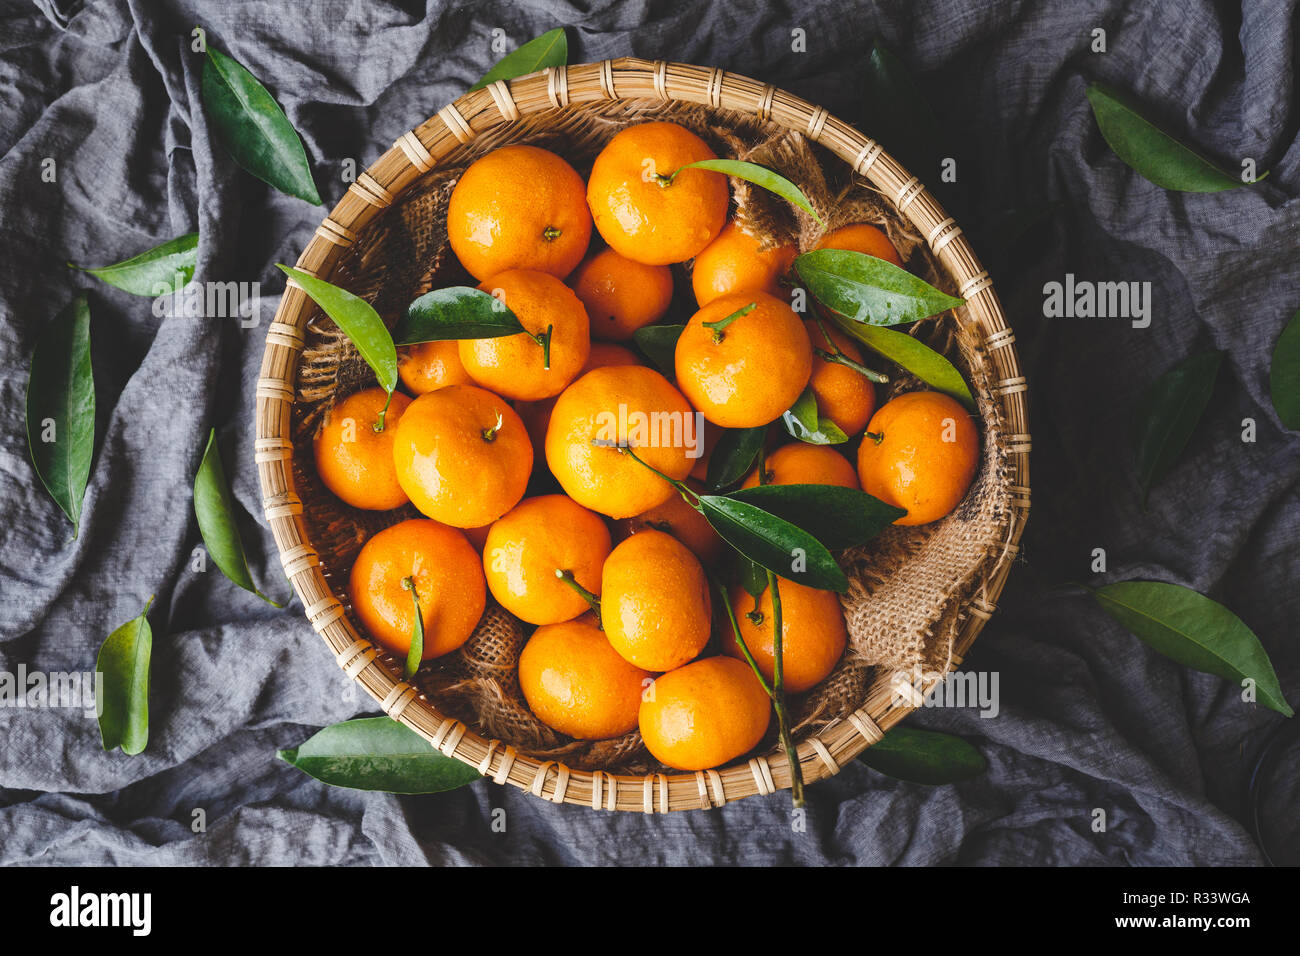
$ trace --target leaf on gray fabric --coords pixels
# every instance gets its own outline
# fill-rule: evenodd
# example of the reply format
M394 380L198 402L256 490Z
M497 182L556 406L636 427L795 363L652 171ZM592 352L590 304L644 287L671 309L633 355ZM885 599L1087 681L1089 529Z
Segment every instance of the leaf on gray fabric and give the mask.
M1286 700L1272 664L1257 636L1228 608L1189 588L1156 581L1126 581L1088 590L1106 613L1158 652L1185 666L1237 682L1251 681L1260 703L1289 717L1295 713Z
M252 73L234 59L208 45L201 81L202 100L215 134L239 165L254 176L282 192L316 205L322 202L312 176L307 156L300 137L277 102Z
M1145 509L1150 489L1164 478L1182 453L1208 405L1223 357L1223 352L1214 351L1194 355L1159 377L1148 390L1138 415L1135 455L1137 475L1142 494L1142 505Z
M88 273L113 286L134 295L153 297L173 293L187 285L193 277L197 261L198 233L190 233L168 241L124 261L103 267L84 267L69 263L70 267Z
M498 61L479 81L469 88L468 92L479 90L496 81L512 79L539 71L549 67L567 65L567 38L564 28L555 28L525 43Z
M497 337L521 333L525 331L515 315L501 300L481 290L463 286L454 286L427 292L411 302L392 334L396 344L402 346L434 341Z
M893 326L910 323L962 305L965 300L947 295L906 270L877 257L854 251L837 249L818 249L798 255L794 262L794 268L812 295L826 307L855 322L879 326Z
M1280 419L1285 427L1292 430L1300 430L1300 311L1296 311L1277 340L1272 356L1270 371L1270 392L1272 403Z
M279 758L326 784L353 789L406 794L426 794L452 790L481 779L481 775L472 767L459 760L442 755L414 731L386 716L349 720L326 727L297 747L276 751Z
M252 580L241 538L235 521L236 509L223 468L213 428L193 485L194 509L203 541L211 557L225 576L240 587L278 608L283 606L260 592Z
M931 106L900 59L876 39L867 64L865 90L865 131L913 171L921 170L928 179L936 172L935 166L943 154L944 136Z
M949 784L972 778L986 772L987 761L977 748L962 738L932 731L896 726L885 734L883 738L862 752L858 759L873 769L900 780L929 785Z
M38 338L29 373L26 407L26 423L30 455L37 474L49 493L74 526L74 537L78 534L82 505L91 468L95 435L95 397L90 348L90 311L85 293L79 295L46 326Z
M99 702L99 720L103 749L110 751L120 746L124 754L134 755L143 751L147 745L149 732L149 712L148 701L152 644L152 631L146 617L153 602L152 595L140 615L113 631L102 645L97 658L96 671L102 675L102 693Z
M1171 190L1204 193L1217 192L1250 184L1237 175L1225 171L1148 120L1122 94L1101 84L1092 83L1086 92L1099 127L1107 143L1122 161L1155 185ZM1256 183L1264 178L1264 174L1254 178Z

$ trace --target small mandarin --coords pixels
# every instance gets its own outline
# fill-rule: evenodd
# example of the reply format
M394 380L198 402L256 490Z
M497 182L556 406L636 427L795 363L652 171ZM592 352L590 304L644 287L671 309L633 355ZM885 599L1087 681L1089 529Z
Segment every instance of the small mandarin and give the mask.
M826 234L817 244L817 249L838 249L858 252L886 260L897 266L902 266L902 259L884 231L873 225L865 223L847 225Z
M710 422L728 428L745 428L768 424L792 406L807 385L812 371L812 348L801 320L786 303L761 291L733 293L711 301L694 315L676 342L675 357L676 380L686 397Z
M652 265L665 265L690 259L707 246L725 225L730 189L725 175L712 171L681 168L699 160L717 159L715 152L698 136L681 126L667 122L649 122L627 127L614 136L596 158L587 183L587 199L596 228L609 246L628 259Z
M801 693L810 689L829 675L843 654L847 641L847 632L838 596L834 592L815 589L783 579L778 584L782 608L782 652L784 689L792 693ZM731 589L731 601L736 613L740 634L761 672L770 683L774 676L774 620L771 590L765 590L756 603L740 585ZM732 635L723 638L724 652L738 659L743 659L743 653Z
M594 338L616 341L628 341L637 329L657 321L665 315L673 297L673 283L671 271L667 266L644 264L624 257L612 249L604 249L586 260L571 276L570 283L585 307L590 320L591 334Z
M482 556L488 587L502 607L525 622L542 625L571 620L589 609L582 596L558 577L556 571L568 571L580 586L599 595L603 565L611 550L611 536L602 518L562 495L547 495L526 499L491 526Z
M747 664L723 655L700 660L659 676L643 695L639 712L639 728L649 753L664 764L683 771L707 770L727 763L755 748L767 731L771 713L769 699L757 677Z
M566 161L552 152L532 146L514 145L495 149L469 165L452 191L447 210L447 232L453 251L466 270L479 281L512 269L534 269L564 279L586 254L592 226L583 180Z
M861 351L853 341L832 325L828 318L819 322L806 319L805 325L814 349L812 376L809 383L814 392L821 417L828 418L848 436L853 437L864 429L876 407L876 395L873 383L859 371L840 362L828 360L817 352L833 356L838 354L860 365L863 360Z
M678 494L673 494L663 503L639 515L616 522L615 535L620 542L633 534L649 529L660 531L672 535L692 551L705 567L711 567L721 555L724 545L723 540L700 512L690 505ZM688 478L685 483L699 495L705 491L701 482Z
M929 390L901 394L882 406L871 419L858 451L858 471L863 491L890 504L906 509L908 513L894 522L899 525L916 526L935 521L951 512L966 494L978 467L979 435L969 413L959 402L944 394Z
M529 707L537 718L556 731L578 739L602 739L624 735L636 729L643 689L652 678L651 674L627 662L614 651L592 615L588 614L574 620L540 626L529 639L519 658L518 671L520 686Z
M764 484L788 485L793 484L815 484L832 485L860 490L859 481L854 465L831 446L793 442L777 449L765 458L764 464L766 475ZM743 487L752 487L759 484L758 472L755 468L744 481Z
M655 671L669 671L686 663L701 653L709 639L711 627L711 603L708 582L699 560L681 541L658 530L645 530L622 541L607 557L602 571L601 616L606 635L616 651L634 665Z
M466 384L473 381L460 361L458 342L454 339L422 343L400 349L399 374L402 382L413 394L420 395L452 384Z
M474 385L452 385L416 398L402 417L393 439L393 457L399 482L414 505L427 516L457 528L474 528L493 522L516 505L523 496L532 467L534 453L522 420L504 399Z
M466 371L476 384L509 398L530 401L558 395L578 374L588 357L590 345L587 315L582 303L566 285L547 273L529 270L514 270L498 274L482 284L481 288L502 300L526 331L522 333L488 338L458 340L458 355ZM535 338L549 330L549 349Z
M485 608L486 594L482 566L476 553L461 531L429 519L410 519L376 533L364 544L350 574L350 594L356 615L374 639L396 655L407 654L415 624L415 601L410 590L403 586L404 579L412 578L424 626L423 661L441 656L459 648L473 632Z
M726 225L716 239L696 256L692 268L692 284L697 303L701 307L725 295L752 290L761 291L780 298L787 298L779 280L791 270L798 249L790 243L762 250L762 240L748 235L733 220Z
M395 393L385 415L385 428L377 433L373 427L389 397L383 388L374 387L352 394L329 410L313 442L314 457L318 474L327 488L350 506L368 510L390 510L407 503L408 497L401 487L393 464L392 451L396 425L412 401L400 393Z

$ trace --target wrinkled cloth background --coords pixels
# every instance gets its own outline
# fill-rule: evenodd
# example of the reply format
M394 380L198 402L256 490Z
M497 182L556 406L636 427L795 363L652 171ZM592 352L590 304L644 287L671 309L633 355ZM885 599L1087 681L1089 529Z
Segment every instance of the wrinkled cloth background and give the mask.
M0 710L0 862L47 864L709 863L894 864L1255 864L1263 860L1246 829L1245 785L1261 745L1283 718L1240 699L1239 688L1160 658L1063 583L1138 578L1184 583L1228 604L1261 637L1294 704L1300 701L1300 435L1283 430L1268 399L1268 358L1277 335L1300 302L1300 140L1294 71L1295 2L1116 2L662 2L241 2L9 0L0 7L0 520L0 670L89 671L101 641L156 594L150 746L140 757L102 752L96 722L70 710ZM557 25L569 25L570 63L629 54L715 65L770 81L859 123L866 56L877 34L903 58L934 105L959 176L941 195L975 237L1004 210L1060 203L1036 241L1002 257L994 272L1030 382L1033 506L1020 564L965 667L1000 674L1001 713L988 720L972 709L925 709L910 722L971 738L990 760L986 776L933 789L886 779L856 762L810 790L806 833L792 829L788 794L668 817L605 813L551 804L485 781L449 794L407 799L328 788L274 758L324 725L378 709L351 687L295 604L279 612L190 560L199 539L190 488L211 425L217 427L257 582L280 598L289 592L262 517L252 452L254 380L283 279L272 263L294 261L325 211L276 193L242 172L212 138L198 98L202 57L189 49L193 24L267 83L301 134L328 209L344 191L343 161L362 167L473 82L493 63L492 30L516 44ZM89 288L99 408L98 446L78 539L29 465L23 412L28 363L39 329L82 288ZM1162 120L1234 170L1246 156L1271 173L1263 184L1205 197L1161 191L1122 165L1102 142L1083 92L1094 77L1132 91ZM195 228L201 233L198 279L262 283L261 325L244 330L235 319L155 318L149 300L127 296L63 265L112 263ZM1134 408L1150 380L1192 352L1213 347L1228 353L1211 405L1185 457L1141 512L1130 455ZM1122 319L1043 319L1042 284L1070 273L1095 280L1153 282L1153 323L1143 330ZM1091 575L1092 549L1106 549L1108 573ZM1107 31L1106 53L1089 51L1095 27ZM1243 418L1258 423L1255 443L1241 441ZM56 160L57 182L40 180L45 157ZM808 52L792 51L792 29L804 29ZM491 829L494 808L506 808L506 832ZM1094 809L1106 811L1106 832L1093 832ZM935 187L938 170L914 170Z

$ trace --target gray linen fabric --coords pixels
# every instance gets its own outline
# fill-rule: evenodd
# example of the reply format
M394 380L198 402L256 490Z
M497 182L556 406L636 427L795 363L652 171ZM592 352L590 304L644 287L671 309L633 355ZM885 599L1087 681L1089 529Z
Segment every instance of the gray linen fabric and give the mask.
M95 722L72 710L0 708L0 862L41 864L226 863L1250 864L1262 859L1242 825L1244 784L1263 739L1282 718L1239 699L1239 689L1156 655L1061 583L1088 578L1093 548L1106 549L1109 580L1146 577L1193 586L1232 606L1260 636L1294 702L1299 681L1300 437L1281 428L1268 399L1268 354L1300 296L1297 112L1293 71L1295 3L961 2L662 2L242 2L9 0L0 11L0 449L0 670L88 671L104 636L156 595L151 741L141 757L102 752ZM942 194L976 237L1005 209L1061 203L1033 245L1000 257L996 277L1030 381L1034 506L1021 563L966 666L1000 675L1000 715L988 720L969 709L926 709L912 722L971 738L990 758L987 775L936 789L892 781L856 763L810 791L806 830L792 827L788 795L752 799L715 811L649 817L556 806L484 781L451 794L409 799L326 788L273 757L323 725L376 709L347 683L296 606L278 612L190 561L199 539L189 493L210 425L218 428L257 580L273 595L289 592L261 514L252 454L253 383L282 279L273 262L293 262L324 212L254 182L213 140L199 104L200 57L189 49L194 23L268 84L302 135L327 206L342 194L344 160L364 165L475 80L493 62L492 30L516 42L567 23L573 63L627 54L717 65L786 87L854 122L863 117L862 75L872 36L882 35L910 66L934 104L959 176ZM99 411L98 448L78 539L30 468L22 414L28 363L39 330L81 287L90 289ZM1233 169L1246 156L1272 172L1265 184L1206 197L1163 192L1124 167L1102 142L1083 94L1091 77L1127 89ZM149 300L131 297L64 268L64 262L111 263L194 228L201 232L198 279L262 283L261 322L154 317ZM1214 399L1186 457L1140 511L1129 454L1134 407L1148 382L1194 350L1215 347L1228 353ZM1153 282L1153 322L1142 330L1121 319L1043 319L1042 284L1070 272L1087 279ZM1107 30L1107 53L1090 52L1095 27ZM1256 442L1242 443L1242 419L1257 421ZM505 833L490 827L496 807L506 808ZM42 181L42 159L55 160L56 181ZM792 50L793 29L805 30L807 52Z

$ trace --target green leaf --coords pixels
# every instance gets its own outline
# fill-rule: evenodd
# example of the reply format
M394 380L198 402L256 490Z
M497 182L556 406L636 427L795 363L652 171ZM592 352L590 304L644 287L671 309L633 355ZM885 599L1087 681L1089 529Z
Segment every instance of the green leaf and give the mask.
M975 408L973 396L958 370L943 356L912 336L902 332L854 322L841 316L831 316L837 327L886 358L907 370L924 383L956 399L969 409Z
M278 757L324 783L345 788L405 794L437 793L458 788L482 778L474 768L454 758L444 756L411 729L386 717L352 719L326 727L296 748L277 751Z
M414 676L418 670L423 658L425 631L423 618L419 599L412 576L403 580L403 587L409 582L414 608L414 618L412 634L404 667L404 676L409 679Z
M455 286L424 293L411 303L393 331L394 342L400 346L443 340L488 338L517 334L525 331L515 315L500 299L478 289L462 286Z
M984 773L987 768L987 761L977 748L962 738L942 733L896 726L881 739L861 753L858 759L878 772L901 780L929 785L942 785L969 779Z
M396 387L398 379L396 350L392 336L374 308L366 301L326 281L309 275L295 268L277 264L279 268L301 285L308 295L312 298L352 341L362 356L375 372L380 385L391 393Z
M1202 193L1216 192L1248 185L1240 177L1222 169L1143 117L1122 94L1095 82L1089 86L1086 93L1103 136L1110 147L1122 161L1155 185L1171 190Z
M825 222L798 186L789 180L775 172L757 164L731 159L712 159L698 161L681 166L672 176L686 169L698 169L717 172L745 180L761 187L790 202L809 214L820 224L824 226Z
M74 525L74 538L78 532L83 500L91 468L95 434L95 395L90 349L90 311L85 293L79 295L50 322L40 334L33 354L27 389L26 416L29 450L35 470L51 496Z
M1106 613L1158 652L1185 666L1237 682L1253 679L1259 702L1288 717L1295 715L1293 709L1288 705L1269 657L1254 633L1230 610L1198 592L1182 586L1152 581L1126 581L1088 590Z
M93 275L110 285L132 294L142 296L156 296L174 293L188 284L193 276L197 261L198 233L190 233L163 243L136 256L118 263L102 267L84 267L69 263L70 267Z
M768 586L767 570L743 555L737 554L737 579L742 588L757 602Z
M104 750L109 751L120 746L124 754L134 755L143 751L148 743L149 720L148 701L152 644L152 631L146 617L153 602L152 595L141 614L112 632L102 645L97 657L96 671L102 675L103 684L98 721Z
M754 505L812 534L829 549L838 550L857 546L869 541L907 512L856 489L830 485L812 484L769 484L740 489L731 493L730 498Z
M1300 430L1300 311L1296 311L1278 339L1273 352L1270 370L1270 392L1273 405L1284 426L1292 430Z
M210 556L224 575L240 587L278 608L283 606L260 592L253 583L235 518L236 510L225 475L215 437L215 429L212 429L200 466L194 480L193 493L194 508L202 538Z
M1182 453L1209 402L1223 356L1221 352L1214 351L1194 355L1158 378L1148 390L1139 412L1135 453L1137 474L1144 508L1151 488L1167 474Z
M702 495L699 499L700 508L705 518L723 539L743 555L779 576L810 587L841 592L847 590L848 583L843 571L828 550L811 533L753 505L727 496Z
M819 249L800 254L794 261L795 269L812 295L825 306L856 322L879 326L891 326L910 323L964 304L964 299L948 296L906 270L877 257L849 250Z
M524 44L504 57L476 83L468 89L468 93L483 88L493 82L512 79L542 70L548 67L561 66L567 64L567 37L563 28L555 28Z
M237 61L209 46L201 80L202 100L215 134L239 165L254 176L282 192L319 206L321 202L301 139L277 102L260 82Z
M866 72L865 123L863 130L883 145L907 167L913 171L921 170L927 173L921 178L933 178L942 152L943 136L937 119L929 103L902 62L877 39L874 43Z
M845 443L848 439L844 432L829 419L820 418L816 397L812 387L808 386L790 409L783 413L782 423L786 431L793 437L806 443L828 445Z
M636 330L633 335L634 342L649 359L668 377L672 378L675 373L675 350L677 341L686 325L649 325Z
M763 445L767 429L765 425L741 429L724 429L710 456L705 481L706 488L713 493L735 485L745 478L753 466Z

